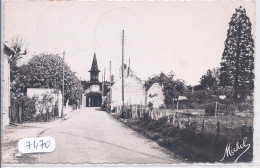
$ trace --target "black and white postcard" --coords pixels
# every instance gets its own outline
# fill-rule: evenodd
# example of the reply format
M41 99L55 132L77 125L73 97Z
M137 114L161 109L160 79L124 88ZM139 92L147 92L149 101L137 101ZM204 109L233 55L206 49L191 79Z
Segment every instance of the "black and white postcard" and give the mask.
M256 134L254 119L257 114L255 110L255 93L256 62L256 1L250 1L126 1L81 1L23 0L19 1L5 0L2 7L1 94L1 113L2 161L3 165L38 164L156 164L222 164L242 164L251 165L257 161Z

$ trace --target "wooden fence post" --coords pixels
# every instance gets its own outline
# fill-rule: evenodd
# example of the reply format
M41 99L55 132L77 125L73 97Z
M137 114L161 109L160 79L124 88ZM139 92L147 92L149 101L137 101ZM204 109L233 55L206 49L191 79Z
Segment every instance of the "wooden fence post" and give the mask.
M170 123L173 123L173 115L171 113L170 118Z
M177 117L177 127L179 131L180 129L180 122L178 116Z
M48 123L49 121L49 109L48 104L46 108L45 107L46 111L46 119Z
M220 122L218 120L217 125L217 140L219 140L220 136Z
M19 110L18 113L19 123L22 123L22 107L20 105L18 109Z
M205 126L205 122L204 124L205 121L203 119L202 126L202 131L204 134Z
M141 117L140 107L138 105L137 108L138 119L142 118Z
M130 116L131 114L130 118L133 118L132 105L130 105Z
M249 126L249 141L252 145L253 143L253 131L252 126Z
M243 139L246 135L246 125L244 123L241 128L241 133Z
M177 122L178 122L177 118L177 114L175 112L174 119L174 125L175 127Z

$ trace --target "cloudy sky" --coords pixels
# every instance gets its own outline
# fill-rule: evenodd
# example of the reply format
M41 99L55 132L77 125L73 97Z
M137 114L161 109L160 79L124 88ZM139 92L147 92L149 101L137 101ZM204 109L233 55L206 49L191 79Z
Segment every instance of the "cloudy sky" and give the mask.
M186 84L197 85L201 76L208 70L219 66L229 23L231 17L237 7L242 6L246 8L247 14L250 18L254 29L255 23L255 2L251 1L229 1L189 2L122 2L66 1L9 1L4 3L4 41L9 41L11 37L19 35L29 43L28 48L29 50L28 59L31 55L44 52L62 55L63 50L66 53L65 60L71 67L73 71L77 72L79 78L89 80L89 71L94 53L96 51L99 68L103 72L106 67L106 79L108 79L109 65L109 61L112 61L112 72L117 79L121 60L121 33L124 28L125 32L125 62L128 63L130 57L132 70L142 79L145 80L149 77L162 72L168 72L173 71L178 78L185 80Z

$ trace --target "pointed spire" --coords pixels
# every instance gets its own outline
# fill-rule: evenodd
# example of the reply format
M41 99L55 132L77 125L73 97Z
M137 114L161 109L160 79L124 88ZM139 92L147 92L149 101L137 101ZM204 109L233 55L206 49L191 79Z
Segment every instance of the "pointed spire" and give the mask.
M94 53L94 55L92 63L91 70L88 72L100 72L100 69L99 71L96 57L96 53Z

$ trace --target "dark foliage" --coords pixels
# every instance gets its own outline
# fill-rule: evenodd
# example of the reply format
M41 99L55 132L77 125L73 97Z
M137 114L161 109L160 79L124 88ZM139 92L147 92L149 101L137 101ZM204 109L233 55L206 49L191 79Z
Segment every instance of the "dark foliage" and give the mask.
M54 88L62 90L62 79L63 59L57 55L47 54L42 54L33 57L26 65L22 65L17 72L15 79L11 86L11 90L16 96L20 94L25 94L27 88ZM74 72L71 71L69 66L65 62L64 69L64 82L65 96L65 100L71 99L72 100L80 100L82 95L83 89L82 85L80 81L76 76Z
M127 124L138 131L143 132L147 136L153 140L157 141L161 146L163 146L191 162L219 162L223 157L227 143L230 143L233 148L238 141L241 145L244 137L248 137L247 138L246 144L250 144L250 148L237 162L247 162L252 161L253 147L253 135L252 126L240 125L234 128L229 128L220 124L214 126L215 131L211 130L207 131L203 128L209 126L203 124L201 129L201 124L195 120L189 120L189 119L185 122L183 122L184 126L183 128L179 128L171 124L167 123L167 118L163 117L162 119L158 120L153 120L149 118L129 123ZM226 158L221 162L233 162L238 157L239 153L238 151L233 157Z
M158 83L162 85L165 98L164 102L167 107L171 107L173 104L173 100L175 99L177 100L179 96L183 94L185 89L185 85L184 81L179 80L175 80L173 79L174 75L171 73L168 75L163 74L165 73L161 73L158 75L153 76L155 77L150 78L145 82L145 86L147 90L155 83Z
M227 38L226 38L224 51L222 55L222 59L220 71L221 71L220 78L220 86L233 86L235 90L234 97L236 100L240 98L245 98L245 95L251 95L253 91L254 85L254 42L251 31L252 31L252 25L249 18L246 14L246 10L239 6L236 10L231 19L227 33Z
M217 78L213 76L213 72L210 70L208 70L206 74L201 77L200 82L201 89L207 89L205 88L213 89L213 87L216 87L217 83Z
M33 117L36 112L36 103L37 99L35 98L30 98L26 96L21 95L15 100L11 100L17 102L17 105L22 108L22 121L32 121L34 120Z

